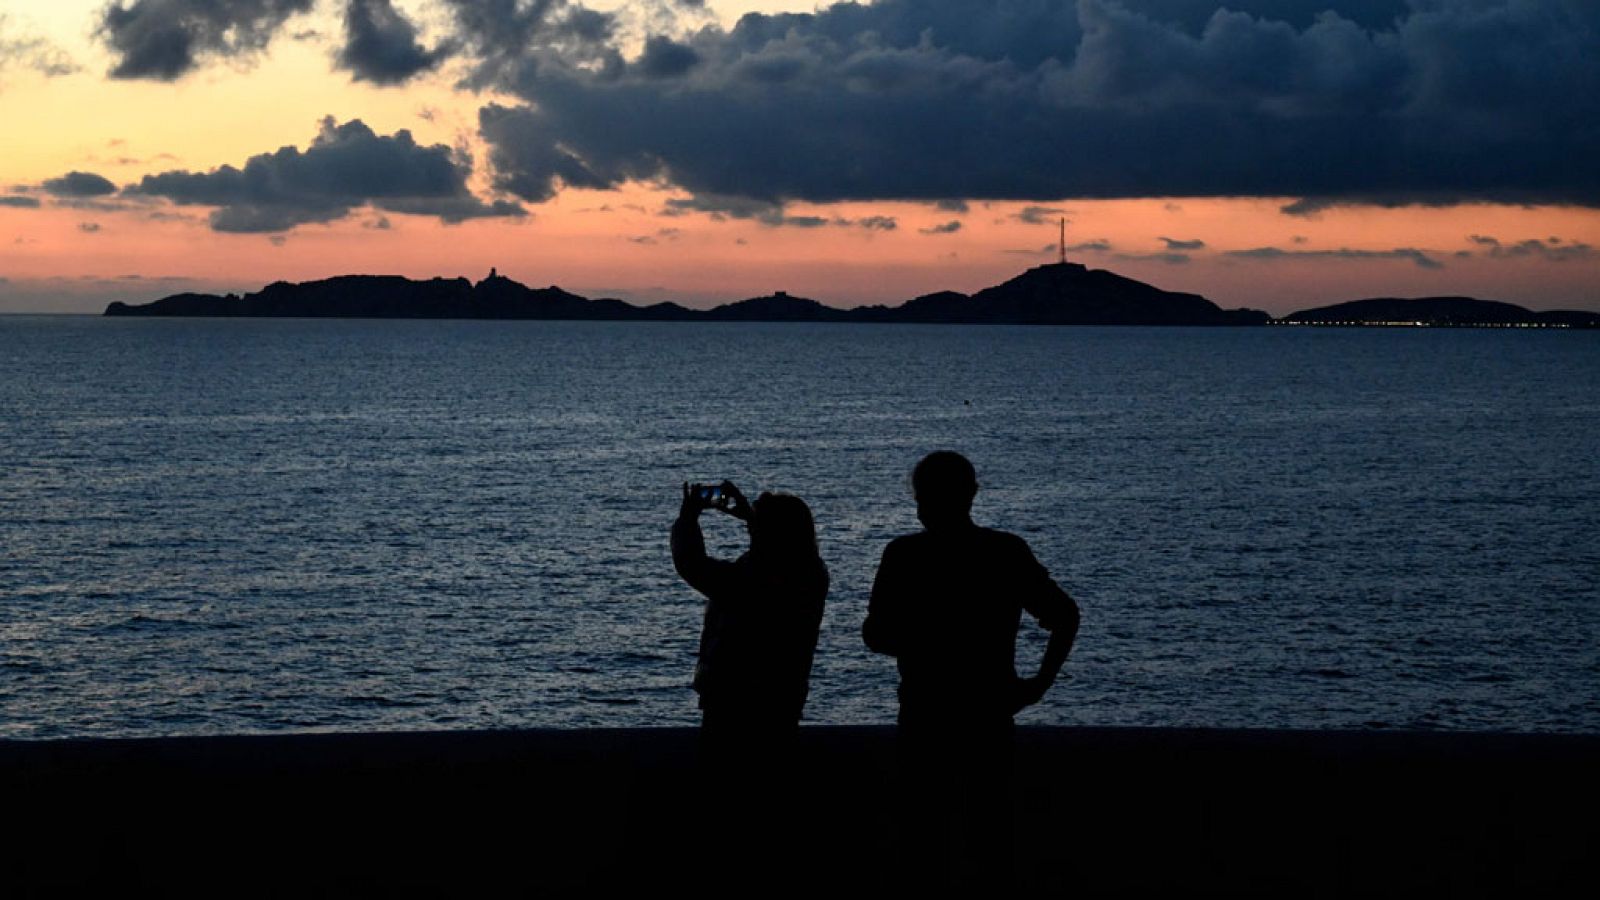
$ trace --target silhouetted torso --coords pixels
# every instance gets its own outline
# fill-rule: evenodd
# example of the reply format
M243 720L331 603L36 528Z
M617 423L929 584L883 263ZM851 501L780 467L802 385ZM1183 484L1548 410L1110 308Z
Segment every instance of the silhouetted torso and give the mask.
M808 692L809 677L830 579L820 560L773 560L748 552L732 562L707 557L697 519L681 517L672 528L673 561L685 581L707 598L694 683L708 727L745 727L762 723L792 726L799 721Z
M900 675L900 721L902 725L1010 725L1016 696L1015 643L1024 608L1050 630L1071 616L1072 600L1056 585L1023 540L1014 535L965 523L903 536L886 547L873 587L863 634L872 650L896 656Z

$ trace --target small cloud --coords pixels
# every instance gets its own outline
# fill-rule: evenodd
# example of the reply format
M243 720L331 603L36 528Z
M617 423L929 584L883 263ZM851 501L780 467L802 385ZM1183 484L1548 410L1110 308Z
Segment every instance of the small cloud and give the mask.
M379 215L375 219L364 221L361 226L368 229L388 231L392 229L392 224L388 217Z
M416 26L393 6L392 0L348 0L345 13L346 40L338 55L338 66L350 72L353 81L366 81L382 86L396 86L436 67L455 49L448 41L428 50L420 43Z
M287 236L280 234L273 234L268 237L268 240L273 246L280 247L284 246L287 242Z
M677 241L684 233L682 229L671 227L658 229L654 234L626 238L631 242L642 245L654 245L664 241Z
M936 200L933 205L937 210L959 214L964 214L969 211L969 206L966 200L955 198Z
M1173 213L1179 213L1183 211L1183 207L1178 203L1169 201L1163 204L1163 208L1166 212Z
M713 221L752 220L769 227L785 227L814 228L829 224L829 219L817 216L791 216L786 213L783 204L769 201L744 197L709 194L697 194L686 198L668 198L658 215L666 217L679 217L694 212L705 212Z
M16 34L14 30L8 27L7 16L0 13L0 76L10 67L29 69L47 78L54 78L72 74L80 68L64 50L46 38L29 34Z
M1165 243L1167 251L1190 251L1204 249L1206 245L1204 241L1199 239L1184 240L1165 237L1159 237L1158 239Z
M1066 245L1066 252L1089 252L1100 253L1112 251L1113 245L1105 239L1096 239L1094 240ZM1054 250L1056 245L1051 243L1050 249Z
M1031 205L1016 213L1011 217L1018 221L1028 224L1056 224L1060 218L1064 218L1067 210L1059 208Z
M1305 245L1308 241L1308 237L1301 235L1295 235L1291 237L1291 242L1296 245Z
M27 196L10 195L6 196L0 196L0 207L25 208L38 208L41 204L37 198Z
M1335 201L1318 198L1302 198L1280 207L1279 212L1284 215L1309 219L1317 219L1322 212L1336 205Z
M45 192L58 197L83 198L103 196L115 193L117 189L113 182L95 173L76 171L72 171L62 176L44 181L41 186Z
M855 224L860 227L868 230L889 231L897 230L898 225L896 217L876 215L860 219Z
M1142 254L1117 254L1116 259L1125 261L1138 262L1156 262L1169 265L1182 265L1190 263L1192 258L1189 254L1178 252L1166 252L1164 253Z
M92 234L100 232L103 228L99 223L86 221L78 223L78 230L83 233Z
M1594 259L1600 256L1595 247L1586 243L1564 241L1561 237L1552 236L1544 239L1532 238L1506 245L1494 237L1474 234L1468 237L1469 241L1483 248L1484 255L1493 259L1517 259L1536 258L1551 262Z
M932 235L951 234L960 231L963 224L955 219L945 223L926 228L919 229L919 232L925 235Z

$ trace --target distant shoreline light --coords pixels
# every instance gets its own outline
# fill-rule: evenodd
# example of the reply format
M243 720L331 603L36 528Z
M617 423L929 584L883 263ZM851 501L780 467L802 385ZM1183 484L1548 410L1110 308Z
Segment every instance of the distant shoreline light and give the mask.
M1565 323L1515 322L1442 322L1420 321L1376 321L1354 320L1326 321L1293 321L1281 319L1274 319L1266 323L1271 326L1334 327L1389 327L1412 328L1510 328L1533 329L1572 329L1572 325Z

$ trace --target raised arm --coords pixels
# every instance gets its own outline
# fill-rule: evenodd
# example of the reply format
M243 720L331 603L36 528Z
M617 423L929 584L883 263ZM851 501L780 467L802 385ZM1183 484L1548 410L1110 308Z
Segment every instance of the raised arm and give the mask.
M679 514L671 529L671 549L674 566L679 575L693 588L708 597L714 592L719 592L732 564L727 562L710 558L706 553L704 538L698 518L705 507L686 484Z

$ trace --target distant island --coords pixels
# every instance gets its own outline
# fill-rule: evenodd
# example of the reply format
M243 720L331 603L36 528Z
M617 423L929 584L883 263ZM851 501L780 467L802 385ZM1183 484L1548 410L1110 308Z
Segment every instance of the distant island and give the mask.
M1363 300L1296 313L1276 320L1263 311L1248 309L1224 310L1201 295L1168 291L1107 271L1066 261L1035 267L1002 284L969 295L951 291L923 295L896 306L874 305L843 309L780 292L700 310L669 302L639 306L615 298L588 299L556 287L530 288L494 272L475 284L465 278L416 280L398 276L349 275L301 283L276 282L245 296L182 293L141 305L112 302L105 316L501 319L641 321L844 322L975 324L1247 326L1266 325L1450 325L1455 326L1600 327L1600 313L1569 311L1536 313L1515 305L1463 298L1387 299Z
M1463 297L1427 297L1423 298L1373 298L1353 301L1292 313L1272 322L1281 325L1358 325L1373 326L1600 328L1600 313L1566 310L1536 312L1514 304Z

